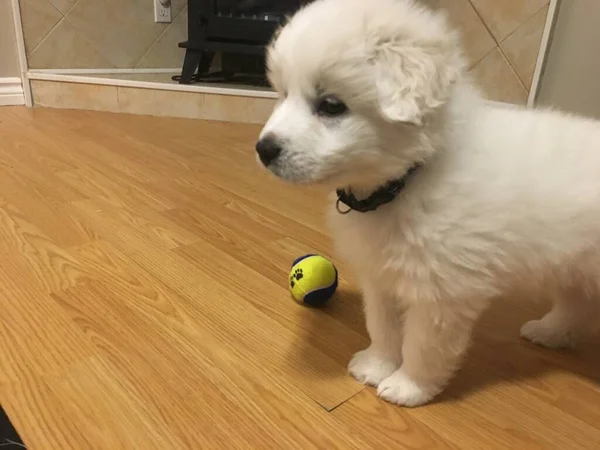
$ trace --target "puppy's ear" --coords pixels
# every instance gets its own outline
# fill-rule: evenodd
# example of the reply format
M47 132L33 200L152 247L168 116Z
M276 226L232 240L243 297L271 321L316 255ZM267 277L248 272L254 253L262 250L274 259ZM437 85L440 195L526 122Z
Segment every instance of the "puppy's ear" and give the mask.
M373 62L375 66L377 95L381 111L386 119L392 122L406 122L420 125L427 114L444 103L450 93L452 85L462 74L465 64L456 35L451 34L446 41L414 42L393 39L378 42L375 46Z

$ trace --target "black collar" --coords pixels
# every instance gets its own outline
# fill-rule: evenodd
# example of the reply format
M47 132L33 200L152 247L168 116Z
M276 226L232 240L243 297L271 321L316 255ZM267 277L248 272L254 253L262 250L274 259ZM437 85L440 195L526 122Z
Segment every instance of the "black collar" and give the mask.
M362 200L357 199L351 190L339 189L336 191L338 198L336 205L338 212L342 214L346 214L353 210L363 213L376 210L380 206L388 203L394 200L405 186L407 179L422 165L419 163L415 163L402 177L389 181L375 191L368 197ZM349 209L343 211L340 207L340 203L346 205Z

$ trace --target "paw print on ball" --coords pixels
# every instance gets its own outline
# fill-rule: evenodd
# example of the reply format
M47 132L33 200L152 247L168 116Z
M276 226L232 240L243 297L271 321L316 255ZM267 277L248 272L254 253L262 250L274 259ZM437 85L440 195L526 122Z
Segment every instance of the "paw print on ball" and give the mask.
M296 268L294 272L290 278L290 285L293 289L297 281L299 281L304 277L303 272L304 271L300 268Z

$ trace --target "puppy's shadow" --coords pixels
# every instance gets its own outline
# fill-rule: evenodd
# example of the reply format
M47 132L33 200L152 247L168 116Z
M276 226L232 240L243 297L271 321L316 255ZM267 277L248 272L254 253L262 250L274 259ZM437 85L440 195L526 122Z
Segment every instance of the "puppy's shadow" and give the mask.
M529 389L547 390L543 377L554 372L571 373L576 378L585 378L600 385L600 360L597 356L600 348L600 336L587 337L574 349L554 350L538 347L518 337L520 328L527 320L538 319L549 310L543 305L535 306L515 298L495 302L481 318L476 326L473 337L473 345L466 356L462 367L442 394L436 398L436 403L453 402L500 384L526 383ZM354 353L366 347L370 342L365 328L361 294L356 290L342 289L327 306L319 309L310 309L302 312L304 332L297 350L305 364L310 364L321 376L339 377ZM315 351L320 351L338 363L336 368L328 370L322 365L315 364ZM343 336L344 341L338 341Z
M558 372L570 373L577 378L586 378L596 384L600 382L600 358L597 357L600 341L597 336L587 336L575 349L556 350L539 347L519 337L520 327L527 321L540 318L549 310L549 306L535 305L528 309L523 309L523 304L530 305L516 299L498 301L483 315L476 327L473 338L473 345L466 357L462 368L457 374L445 391L437 398L437 402L455 401L491 387L497 384L524 382L532 390L548 390L543 380L545 375Z

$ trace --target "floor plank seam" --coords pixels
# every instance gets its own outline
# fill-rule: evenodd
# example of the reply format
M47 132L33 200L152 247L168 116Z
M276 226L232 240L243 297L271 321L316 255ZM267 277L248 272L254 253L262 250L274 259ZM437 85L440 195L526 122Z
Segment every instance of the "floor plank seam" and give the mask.
M369 389L369 386L363 386L360 390L335 406L334 407L327 410L330 413L332 413L337 409L350 401L362 393L366 390Z

